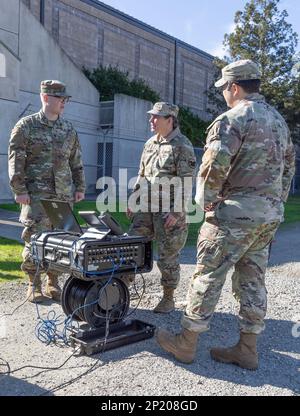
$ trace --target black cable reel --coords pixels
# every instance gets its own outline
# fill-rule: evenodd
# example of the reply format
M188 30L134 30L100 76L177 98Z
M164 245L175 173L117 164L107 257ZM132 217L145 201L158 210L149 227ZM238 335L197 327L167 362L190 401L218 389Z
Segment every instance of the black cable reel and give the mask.
M154 336L155 326L136 319L127 319L129 315L130 295L124 276L139 274L152 271L153 261L152 241L147 237L129 235L123 232L119 224L108 214L99 216L93 211L80 211L79 215L84 219L90 227L85 230L81 229L68 203L55 200L44 200L44 208L51 221L56 229L32 236L31 247L32 259L38 264L43 264L47 270L70 275L63 286L61 302L62 308L67 317L64 327L72 333L69 337L70 345L74 347L79 347L79 351L88 355L140 341ZM84 324L77 327L71 325L73 320Z
M62 308L65 314L78 321L84 321L94 328L99 328L104 327L107 323L114 324L122 321L128 312L130 301L130 295L126 284L119 278L109 275L90 281L83 280L70 276L63 287L62 296Z

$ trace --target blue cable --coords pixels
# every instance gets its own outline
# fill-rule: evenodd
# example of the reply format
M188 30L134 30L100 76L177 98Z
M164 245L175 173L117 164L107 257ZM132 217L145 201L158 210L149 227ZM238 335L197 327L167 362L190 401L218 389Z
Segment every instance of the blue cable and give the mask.
M63 341L66 345L68 342L64 332L58 332L58 326L64 323L60 320L62 316L60 314L57 318L55 310L50 310L47 316L47 319L43 319L39 316L39 321L35 329L35 333L37 338L42 342L48 345L51 343L56 343L59 341Z
M38 305L36 303L37 316L39 321L36 326L35 331L36 337L42 342L48 345L51 343L56 343L60 341L67 345L68 343L67 331L72 331L74 328L74 316L79 310L93 305L98 303L98 299L86 305L83 305L79 307L70 315L61 322L61 314L57 318L55 310L48 311L47 319L41 318L39 311ZM101 272L89 272L85 274L90 275L96 275L98 276L110 273L112 274L101 289L99 296L101 297L102 293L112 280L114 275L115 271L118 270L123 263L125 259L121 259L120 265L116 265L113 258L109 257L113 265L112 269ZM62 332L58 331L58 327L63 324L63 328ZM79 322L76 321L77 329L79 328ZM135 273L136 275L137 266L135 263ZM39 263L38 268L39 270Z
M69 329L71 332L73 328L72 326L74 319L74 315L80 310L93 305L97 304L98 302L99 297L101 297L102 293L107 286L109 285L113 278L115 270L117 269L113 259L112 260L114 266L111 272L111 275L102 288L101 288L99 296L96 300L88 304L84 305L81 306L74 310L72 314L68 316L65 320L64 329L63 331L65 335ZM103 274L105 274L109 271L107 271ZM79 327L79 323L77 321L77 323Z
M73 324L74 319L74 315L81 309L97 304L98 298L94 301L89 304L78 307L72 314L67 317L64 321L60 321L61 315L56 318L56 312L52 310L48 312L47 319L42 318L39 312L39 308L37 303L35 304L36 306L38 322L35 329L35 334L39 341L48 345L51 343L56 343L60 341L67 345L68 344L67 331L72 331L74 328ZM112 280L114 273L117 268L112 258L113 265L114 264L111 275L103 287L101 288L100 295L101 296L102 291L107 287ZM58 331L58 327L63 324L63 328L62 332ZM77 328L79 327L79 323L77 321Z

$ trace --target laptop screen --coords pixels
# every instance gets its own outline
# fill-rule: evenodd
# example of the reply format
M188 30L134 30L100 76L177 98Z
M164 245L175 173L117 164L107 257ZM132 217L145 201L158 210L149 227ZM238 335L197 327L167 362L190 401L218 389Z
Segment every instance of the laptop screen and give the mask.
M73 212L69 203L64 201L55 200L41 199L41 202L45 211L51 222L54 228L58 230L62 230L75 233L82 234L82 230Z

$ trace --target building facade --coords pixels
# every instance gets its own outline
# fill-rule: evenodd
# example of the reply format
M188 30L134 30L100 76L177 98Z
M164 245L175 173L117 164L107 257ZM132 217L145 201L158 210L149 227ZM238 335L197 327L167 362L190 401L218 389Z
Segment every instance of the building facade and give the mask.
M72 97L71 102L66 106L65 117L72 122L78 132L82 148L88 187L93 193L95 188L97 164L97 143L99 136L99 116L100 112L99 93L91 83L53 39L45 29L20 0L1 1L0 26L0 161L0 200L10 200L12 196L9 186L8 175L8 144L11 130L15 123L22 117L39 111L41 104L39 92L41 79L58 79L66 83Z
M151 88L158 92L162 100L170 101L189 108L203 119L207 119L207 97L205 92L211 84L213 77L213 56L189 45L107 5L96 0L22 0L41 23L78 67L95 68L100 65L107 66L117 66L122 70L128 72L131 79L138 78L144 79Z

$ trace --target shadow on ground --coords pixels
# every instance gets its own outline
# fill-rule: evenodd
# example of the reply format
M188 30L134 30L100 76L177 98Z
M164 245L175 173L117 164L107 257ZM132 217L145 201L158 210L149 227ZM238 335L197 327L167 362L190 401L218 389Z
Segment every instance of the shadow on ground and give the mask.
M5 391L5 397L6 396L39 396L44 395L48 391L38 386L33 384L32 384L24 380L19 379L11 375L0 375L0 385L1 387L0 396L4 396L1 392ZM49 393L48 395L54 395Z
M106 362L122 360L146 350L156 355L172 361L182 368L195 374L209 379L222 380L238 385L252 387L262 387L267 385L290 390L296 394L300 394L299 360L290 355L300 354L300 337L295 339L292 335L293 322L287 321L270 319L266 319L266 329L259 338L258 347L260 363L258 371L248 371L235 366L216 362L211 359L209 353L210 348L218 346L232 346L238 339L238 328L236 319L233 315L225 313L215 313L211 323L211 329L200 337L196 361L192 365L181 364L160 348L154 338L113 350L101 354L101 362ZM182 311L175 311L165 317L164 327L174 332L178 331ZM148 310L138 310L138 319L159 326L160 318ZM95 358L100 357L95 354Z
M257 371L248 371L232 365L228 365L215 362L210 358L209 349L215 346L228 346L233 344L237 341L238 335L237 321L234 315L226 313L215 313L211 325L211 330L200 336L196 361L190 365L178 363L174 358L159 347L154 338L147 339L98 354L90 355L91 361L89 367L97 368L128 360L128 369L130 373L130 359L136 359L137 354L142 361L144 351L148 364L150 359L155 360L161 358L169 360L179 367L201 377L200 384L205 384L205 379L212 380L219 380L231 383L236 386L257 387L267 387L268 385L291 391L295 395L300 394L299 363L295 356L300 354L300 337L295 339L292 335L293 322L289 321L269 319L266 320L266 329L259 339L258 349L260 358L260 365ZM11 396L29 396L52 395L52 391L27 382L23 379L16 378L12 375L0 375L0 395ZM136 319L159 327L162 320L161 316L144 309L139 309L130 319ZM178 330L182 312L177 310L163 317L163 326L173 332ZM67 370L71 368L67 364L61 368ZM125 377L125 374L120 374L120 378ZM58 380L56 386L61 385ZM2 368L1 372L8 371Z

